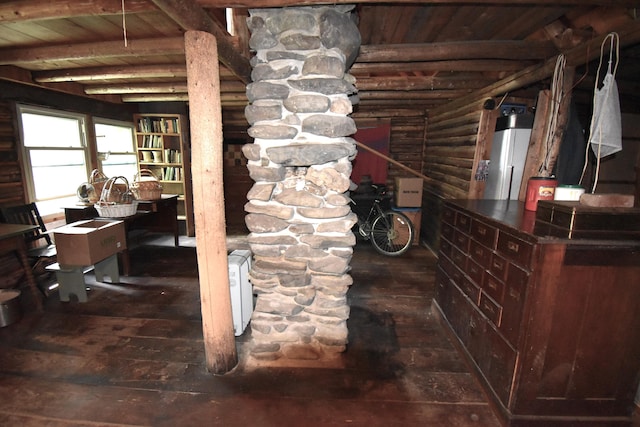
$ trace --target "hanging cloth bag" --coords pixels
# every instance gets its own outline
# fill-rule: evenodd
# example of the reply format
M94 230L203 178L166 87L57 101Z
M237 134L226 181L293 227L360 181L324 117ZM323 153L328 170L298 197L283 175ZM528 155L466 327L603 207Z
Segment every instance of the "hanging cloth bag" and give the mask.
M601 159L622 150L621 117L618 88L615 79L618 64L619 50L619 38L617 33L609 33L601 45L601 54L595 82L593 102L593 112L587 149L590 146L596 157L596 178L591 192L595 192ZM608 39L610 44L608 68L603 80L602 87L598 88L605 47ZM615 65L614 62L614 50L615 52ZM585 169L587 163L585 158Z

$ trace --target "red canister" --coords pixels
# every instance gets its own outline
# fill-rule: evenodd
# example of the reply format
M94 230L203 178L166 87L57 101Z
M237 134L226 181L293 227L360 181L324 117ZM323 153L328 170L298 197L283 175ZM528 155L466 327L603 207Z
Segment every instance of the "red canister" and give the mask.
M555 189L557 186L557 181L555 178L545 177L532 177L528 180L526 192L525 209L531 211L536 211L538 200L553 200L554 198Z

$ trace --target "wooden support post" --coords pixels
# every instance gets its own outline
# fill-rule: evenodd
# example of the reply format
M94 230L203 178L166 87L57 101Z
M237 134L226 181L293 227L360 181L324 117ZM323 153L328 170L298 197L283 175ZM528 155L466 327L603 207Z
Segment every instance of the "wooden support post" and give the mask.
M540 168L547 157L547 171L541 175L547 176L550 175L556 162L566 126L568 122L572 91L575 74L575 67L566 67L561 89L563 96L557 110L557 116L554 122L556 127L550 130L551 138L547 145L546 136L551 114L553 101L550 91L542 91L539 95L536 114L532 131L519 194L519 200L524 201L526 197L526 188L529 178L540 175Z
M186 31L185 44L191 132L193 196L203 329L207 369L214 374L226 374L238 364L238 358L235 343L229 285L224 206L222 149L223 143L218 57L216 38L209 33L197 31Z

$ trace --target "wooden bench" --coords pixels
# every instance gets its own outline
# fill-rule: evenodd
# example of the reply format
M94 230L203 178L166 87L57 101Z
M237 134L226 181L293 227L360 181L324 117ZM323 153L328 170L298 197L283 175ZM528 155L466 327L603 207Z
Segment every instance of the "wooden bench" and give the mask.
M104 281L105 276L109 276L112 283L119 283L119 277L118 258L116 253L91 266L77 266L61 265L57 262L46 267L47 270L55 272L59 287L59 296L61 301L66 302L70 301L70 296L74 294L79 302L87 302L86 284L83 275L93 269L97 281L102 282Z

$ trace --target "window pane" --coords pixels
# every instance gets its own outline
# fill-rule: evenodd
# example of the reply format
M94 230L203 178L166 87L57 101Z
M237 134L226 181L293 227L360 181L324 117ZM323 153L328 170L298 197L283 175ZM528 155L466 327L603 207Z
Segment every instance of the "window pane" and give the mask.
M105 152L120 153L134 153L133 138L133 129L130 127L99 123L96 123L95 127L98 152L107 153Z
M28 113L23 113L21 116L23 127L24 145L27 147L83 147L80 129L81 120L73 118L66 118L51 116Z
M30 150L30 155L36 200L50 199L51 198L71 195L75 194L78 186L87 180L87 174L83 150Z
M109 177L119 176L123 176L131 182L134 176L137 172L136 155L132 154L128 155L124 154L110 154L108 159L102 161L102 172Z

